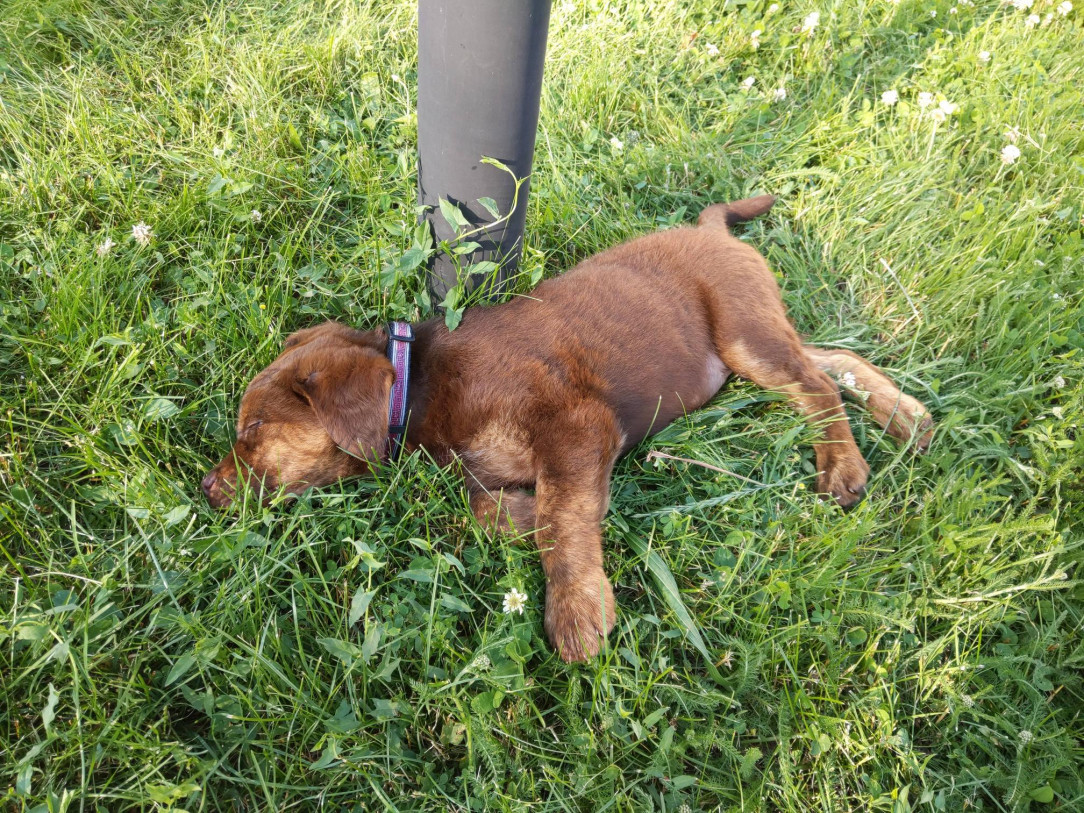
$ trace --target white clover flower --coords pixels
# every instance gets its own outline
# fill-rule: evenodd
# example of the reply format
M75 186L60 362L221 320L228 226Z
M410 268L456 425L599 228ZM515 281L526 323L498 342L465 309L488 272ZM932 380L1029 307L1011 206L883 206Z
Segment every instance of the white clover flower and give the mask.
M988 63L991 59L992 56L990 52L985 50L983 50L978 53L977 59L982 63Z
M950 14L953 15L957 14L958 12L957 8L954 5L949 11Z
M611 146L614 150L620 151L624 148L624 144L616 136L611 138L609 142Z
M1011 0L1013 7L1017 10L1022 11L1031 8L1033 4L1034 0Z
M774 90L773 95L774 101L783 101L786 97L786 91L784 87L780 86Z
M111 237L108 237L96 248L96 252L99 257L103 257L107 256L116 244Z
M1026 744L1032 741L1034 737L1031 731L1027 730L1021 730L1019 733L1019 738L1022 743Z
M1012 164L1021 156L1021 152L1019 148L1013 144L1008 144L1001 150L1001 159L1004 164L1008 165Z
M946 117L945 113L942 109L938 108L934 108L929 114L932 120L938 123L945 121Z
M479 672L487 672L491 667L491 662L488 656L484 654L481 654L474 659L469 665L469 669Z
M1011 143L1015 143L1019 138L1021 134L1017 127L1013 126L1008 129L1004 134L1004 137Z
M714 57L719 55L720 52L718 47L714 43L709 43L705 46L705 50L708 56Z
M776 3L772 3L768 8L767 13L772 14L779 10L779 5Z
M523 614L526 606L527 596L516 588L514 588L503 596L503 612L507 614L516 613Z
M1028 16L1025 20L1025 27L1030 29L1038 25L1041 21L1039 15L1033 13Z
M820 22L820 13L815 11L807 15L804 19L802 27L802 32L812 34L818 26Z
M893 89L892 90L888 90L882 93L881 98L881 102L887 106L891 106L896 105L899 99L899 93Z
M939 103L939 110L946 115L952 115L958 108L957 104L944 100Z
M750 36L750 41L752 49L758 49L760 45L760 37L762 33L761 29L755 29Z
M1072 11L1073 7L1072 3L1066 0L1060 3L1056 8L1057 13L1061 16L1068 16L1071 11Z
M250 215L252 222L257 223L262 222L262 213L258 210L253 210Z
M1066 381L1060 374L1054 378L1052 383L1055 388L1061 389L1066 386Z
M840 383L844 386L850 389L854 389L857 388L857 381L854 373L850 371L845 371L840 377Z
M150 243L153 232L151 228L145 222L141 221L132 227L131 233L134 240L141 246L145 247Z
M969 695L965 694L961 696L961 701L964 706L971 709L974 705L974 699Z
M933 94L929 92L920 92L917 97L917 103L919 107L924 109L933 104L935 100Z
M752 88L755 83L755 77L751 76L742 81L741 86L747 90Z

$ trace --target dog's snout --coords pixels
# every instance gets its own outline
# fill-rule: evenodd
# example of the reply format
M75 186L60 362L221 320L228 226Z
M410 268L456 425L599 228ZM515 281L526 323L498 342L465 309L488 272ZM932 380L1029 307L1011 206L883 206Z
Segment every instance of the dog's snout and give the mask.
M207 474L201 481L201 490L211 507L215 509L223 509L230 506L235 489L230 469L225 467L225 464L220 463Z

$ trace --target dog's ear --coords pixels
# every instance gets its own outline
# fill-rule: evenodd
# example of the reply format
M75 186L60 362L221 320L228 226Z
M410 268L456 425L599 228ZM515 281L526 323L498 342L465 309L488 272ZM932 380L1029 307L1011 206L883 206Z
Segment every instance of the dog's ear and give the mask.
M339 447L359 458L373 463L383 457L388 430L388 406L390 390L395 378L394 368L384 355L367 346L347 344L334 347L319 347L299 360L292 387L293 391L308 402L324 429Z

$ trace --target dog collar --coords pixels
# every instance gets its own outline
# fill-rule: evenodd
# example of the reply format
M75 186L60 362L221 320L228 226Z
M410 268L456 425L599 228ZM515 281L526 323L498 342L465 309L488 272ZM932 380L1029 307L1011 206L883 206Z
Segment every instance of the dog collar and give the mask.
M395 370L396 378L389 395L389 408L387 450L388 460L397 460L403 445L406 425L409 383L410 347L415 338L412 326L406 322L390 322L387 327L388 336L387 355Z

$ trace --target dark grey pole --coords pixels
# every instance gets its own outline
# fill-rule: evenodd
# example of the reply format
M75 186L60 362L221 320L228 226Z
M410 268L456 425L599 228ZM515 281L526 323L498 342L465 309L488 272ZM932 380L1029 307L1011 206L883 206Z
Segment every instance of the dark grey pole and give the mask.
M484 155L501 161L521 179L530 175L535 143L550 10L550 0L419 0L418 119L420 202L430 208L427 217L437 241L454 239L455 233L440 213L439 198L457 205L472 227L495 220L477 200L491 197L502 217L511 210L516 183L508 173L479 161ZM499 271L483 292L488 298L499 294L516 270L522 249L528 183L520 187L516 208L509 219L470 238L481 248L459 259L461 267L484 260L499 262ZM458 278L453 259L440 251L431 263L429 281L434 304L438 306ZM468 290L485 282L482 274L465 281Z

